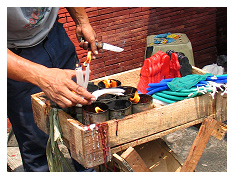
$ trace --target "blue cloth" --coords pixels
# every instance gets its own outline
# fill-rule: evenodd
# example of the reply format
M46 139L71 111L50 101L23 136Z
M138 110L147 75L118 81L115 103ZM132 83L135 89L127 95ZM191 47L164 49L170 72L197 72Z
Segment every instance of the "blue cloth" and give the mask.
M34 121L32 110L31 99L31 95L42 91L40 88L30 83L24 82L19 82L11 79L7 79L7 114L9 118L20 149L22 159L25 172L26 171L36 171L40 172L49 171L46 156L46 146L48 138L48 135L41 131L37 126ZM43 42L33 47L21 49L9 49L18 55L23 57L29 60L43 65L49 67L53 68L70 69L75 69L75 65L78 60L75 49L74 45L70 40L65 31L62 24L56 22L53 28ZM75 169L78 171L93 171L92 168L87 170L81 165L74 160Z

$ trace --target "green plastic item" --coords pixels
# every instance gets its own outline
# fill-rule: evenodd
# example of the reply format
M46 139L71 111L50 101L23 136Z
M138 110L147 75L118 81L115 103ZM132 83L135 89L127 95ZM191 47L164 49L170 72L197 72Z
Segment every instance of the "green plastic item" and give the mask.
M203 80L207 80L205 79L209 76L213 76L212 75L211 73L207 73L203 75L195 74L188 75L180 78L175 78L170 82L167 83L167 86L173 91L179 91L189 89L191 88L199 82Z
M176 101L167 99L159 96L155 94L153 94L152 97L158 100L168 103L173 103L178 101Z
M160 92L155 93L151 96L154 98L167 103L172 103L186 99L192 98L197 96L204 95L200 92L198 92L194 89L196 88L192 88L189 90L183 90L179 92L168 90L164 90ZM207 92L212 92L212 90L207 89L206 92L209 93ZM199 88L200 90L204 90L206 88Z
M184 100L186 98L188 97L182 97L171 95L166 94L161 92L157 92L156 95L170 100L179 101Z
M176 52L181 52L185 54L185 55L189 60L190 65L195 66L193 54L192 45L186 34L182 33L171 33L173 34L180 35L180 38L177 39L173 42L165 44L154 44L154 39L155 35L153 35L147 36L147 42L145 52L145 59L149 53L149 49L150 50L150 55L151 53L150 57L151 56L156 53L156 52L160 50L161 51L166 53L167 50L173 50ZM147 50L148 48L148 52Z
M168 91L166 90L160 92L162 93L175 96L184 97L188 97L189 94L193 92L194 91L188 92L176 92L169 90Z

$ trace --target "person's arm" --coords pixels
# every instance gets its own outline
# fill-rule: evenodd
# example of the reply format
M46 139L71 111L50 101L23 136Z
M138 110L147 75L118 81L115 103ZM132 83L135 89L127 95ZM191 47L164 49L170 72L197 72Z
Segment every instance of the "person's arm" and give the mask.
M48 68L44 66L30 61L17 55L8 49L7 50L7 77L14 80L19 81L28 82L33 84L41 88L41 89L46 95L48 97L53 101L63 108L73 106L78 103L85 105L86 104L90 104L96 98L86 90L75 83L72 78L76 76L75 70L66 70L55 68ZM83 95L84 99L81 97ZM73 93L76 92L77 94Z
M66 8L77 26L76 31L77 38L80 43L80 45L82 48L87 49L88 47L88 43L90 43L90 46L92 51L96 56L98 53L96 45L96 34L89 22L89 20L84 8L82 7L68 7ZM84 37L86 41L87 42L82 41L80 42L80 37Z

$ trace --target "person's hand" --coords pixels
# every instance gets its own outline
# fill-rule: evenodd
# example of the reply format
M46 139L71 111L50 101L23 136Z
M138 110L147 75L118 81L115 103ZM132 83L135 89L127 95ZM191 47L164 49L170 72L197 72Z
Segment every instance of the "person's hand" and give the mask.
M89 22L89 20L84 7L66 7L70 15L74 21L76 25L76 35L79 42L80 47L85 49L86 51L89 47L95 56L96 55L98 54L98 50L96 44L96 34ZM94 58L96 57L94 56L93 56Z
M94 55L96 55L98 54L98 50L96 44L96 34L92 27L89 23L83 23L85 24L77 25L76 31L76 35L79 42L79 46L84 49L86 50L87 49L90 47L92 52L93 52Z
M45 72L43 72L43 74L38 77L37 83L38 85L48 98L49 98L56 103L62 108L69 107L76 105L78 103L84 105L91 104L92 101L95 101L95 97L85 89L77 84L71 79L76 76L76 74L75 70L62 69L54 68L47 68Z

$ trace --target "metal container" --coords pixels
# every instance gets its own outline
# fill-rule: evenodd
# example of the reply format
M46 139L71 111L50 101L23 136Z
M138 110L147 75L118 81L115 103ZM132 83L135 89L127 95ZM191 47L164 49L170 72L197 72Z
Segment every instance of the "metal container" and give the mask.
M69 110L67 111L73 118L77 120L81 123L83 123L82 112L82 107L74 106L71 107L67 109Z
M117 87L125 90L124 95L122 95L118 96L118 100L119 99L129 100L129 97L134 97L134 95L137 90L135 87L127 86L119 86L121 87Z
M98 84L98 86L100 89L105 88L105 85L103 81L100 81ZM121 86L121 82L118 80L114 79L110 79L108 80L113 80L117 82L117 87Z
M137 103L132 103L132 112L133 114L138 113L143 111L148 110L153 108L153 100L152 96L145 94L139 94L140 98L140 101Z
M110 112L109 113L109 118L110 120L115 119L121 119L128 115L132 114L132 104L129 100L125 100L118 99L111 101L107 103Z
M89 91L91 93L99 89L99 87L98 86L93 84L94 83L89 82L87 87L87 91Z
M109 113L108 106L104 103L99 102L95 102L90 105L87 105L82 107L83 117L83 124L87 125L91 124L95 124L104 122L108 120L109 120ZM105 111L97 113L95 111L95 107L99 107L103 110Z
M112 101L116 99L116 95L109 94L106 94L99 96L97 100L97 102L107 103L108 102Z

